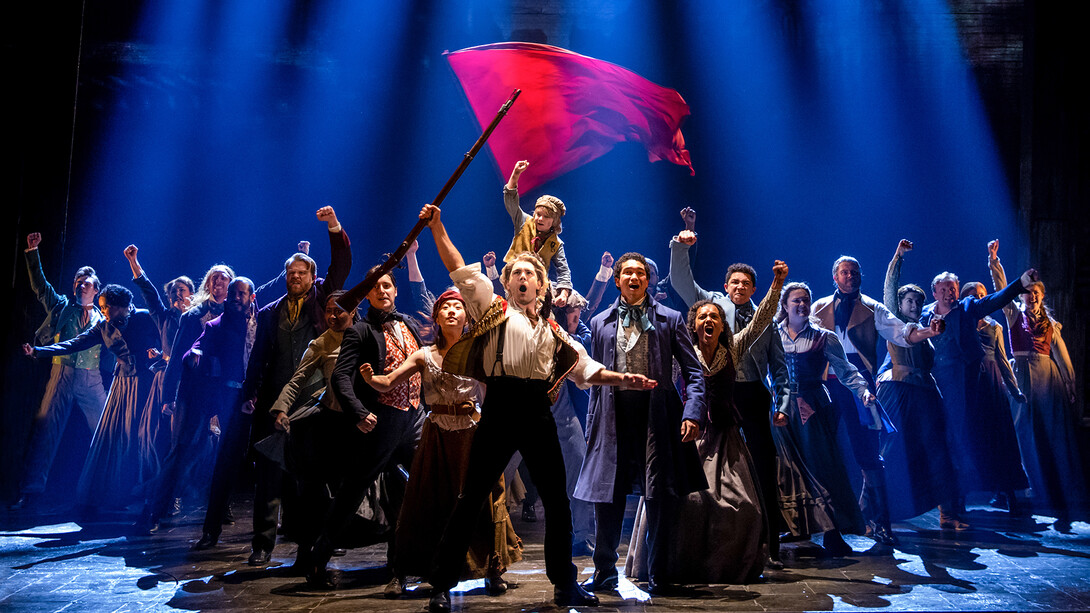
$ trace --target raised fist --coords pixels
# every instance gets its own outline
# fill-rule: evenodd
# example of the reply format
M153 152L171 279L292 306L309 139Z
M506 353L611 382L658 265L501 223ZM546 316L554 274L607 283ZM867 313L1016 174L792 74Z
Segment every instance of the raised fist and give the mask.
M333 207L328 205L322 207L317 210L316 215L318 220L323 221L332 226L337 224L337 218Z
M782 284L789 274L789 269L785 262L780 260L776 260L773 267L774 279L774 283L778 284Z
M685 207L680 211L680 215L683 221L686 230L694 230L695 228L696 213L694 209L690 207Z

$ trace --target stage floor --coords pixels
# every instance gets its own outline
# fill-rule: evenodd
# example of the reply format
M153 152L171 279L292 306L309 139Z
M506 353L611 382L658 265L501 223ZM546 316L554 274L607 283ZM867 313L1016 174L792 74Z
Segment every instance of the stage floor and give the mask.
M219 548L195 554L187 550L200 535L200 510L185 513L152 537L128 537L123 521L78 525L58 516L8 512L0 522L0 611L95 611L192 610L348 611L381 610L389 613L425 611L430 588L423 584L399 600L385 600L381 593L386 580L383 544L351 551L331 563L338 571L338 592L315 592L287 571L297 549L293 543L278 544L269 568L249 568L249 504L235 503L238 524L226 527ZM654 598L624 580L619 593L601 593L601 611L848 610L1090 610L1090 524L1075 522L1069 534L1054 531L1049 517L1016 518L980 505L971 505L968 518L974 530L958 534L939 532L936 512L894 526L900 543L894 550L879 551L868 538L847 536L856 556L823 560L810 542L784 545L785 570L767 572L764 581L750 585L694 586L687 595ZM452 595L454 606L464 611L559 610L551 603L552 589L544 574L542 545L543 522L525 523L515 516L516 529L526 543L525 558L505 575L518 586L495 599L484 594L482 582L466 582ZM589 556L575 559L585 580L593 568Z

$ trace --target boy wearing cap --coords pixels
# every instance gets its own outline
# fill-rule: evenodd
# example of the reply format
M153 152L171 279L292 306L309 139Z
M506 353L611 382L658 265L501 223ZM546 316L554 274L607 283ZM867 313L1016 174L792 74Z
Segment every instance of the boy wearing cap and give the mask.
M510 264L517 254L528 251L535 253L543 260L547 270L555 264L555 283L557 291L554 304L559 307L565 306L572 289L571 277L563 242L558 236L562 230L562 218L565 213L565 205L560 199L550 195L543 195L535 202L533 215L528 214L520 208L518 185L519 176L530 166L527 160L516 162L509 179L503 189L504 203L513 223L515 235L503 262Z

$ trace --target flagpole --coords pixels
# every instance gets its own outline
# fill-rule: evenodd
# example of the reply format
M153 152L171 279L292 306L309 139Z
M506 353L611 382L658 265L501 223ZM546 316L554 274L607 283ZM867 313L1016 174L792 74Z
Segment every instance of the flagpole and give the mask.
M427 224L426 220L419 220L407 236L393 253L361 282L341 296L337 301L338 305L347 311L352 311L359 305L381 277L395 268ZM462 161L431 203L438 208L469 165L521 93L521 89L515 89L509 98L501 107L491 122L483 132L469 151L465 153Z

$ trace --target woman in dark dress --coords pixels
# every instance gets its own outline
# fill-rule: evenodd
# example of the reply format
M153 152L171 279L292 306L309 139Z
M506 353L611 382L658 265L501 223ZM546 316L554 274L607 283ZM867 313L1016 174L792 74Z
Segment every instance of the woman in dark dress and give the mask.
M153 478L158 468L156 455L143 452L150 447L143 445L139 435L139 422L153 378L148 350L158 348L161 342L157 318L144 309L132 309L132 293L122 286L110 284L103 289L97 299L105 320L68 341L41 347L24 346L25 354L32 356L49 356L79 352L101 343L117 358L114 375L102 417L94 434L91 446L78 483L76 495L78 506L90 511L122 509L139 499L138 485Z
M688 326L705 379L709 423L697 445L709 487L684 498L678 508L676 537L671 540L668 553L671 576L665 580L686 583L744 584L758 580L764 568L765 520L779 522L779 509L763 510L753 461L741 433L741 418L734 404L735 365L743 352L771 323L778 305L781 289L789 269L783 262L776 262L772 285L747 326L732 336L727 326L723 308L711 300L702 300L693 304L688 313ZM634 526L625 568L625 575L645 582L649 576L646 554L646 512L641 499ZM767 553L773 566L782 568L777 551Z
M773 434L777 447L781 493L781 508L789 530L798 537L824 531L823 546L829 556L851 555L853 549L842 539L842 533L863 534L864 524L837 441L838 417L822 378L827 368L868 407L874 407L874 398L869 392L866 381L846 358L843 348L835 333L810 325L811 292L807 284L794 282L784 288L781 300L778 331L783 343L791 393L787 416L777 414ZM876 427L881 427L878 415L874 413Z
M991 505L1013 512L1019 511L1015 492L1029 487L1029 482L1023 466L1010 407L1027 401L1020 389L1006 352L1006 334L1002 324L987 316L979 320L977 329L984 352L977 381L978 399L977 421L983 426L978 446L978 455L988 458L981 473L981 488L995 493ZM987 293L984 285L978 282L969 282L961 291L960 298L971 296L982 299Z

